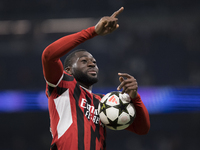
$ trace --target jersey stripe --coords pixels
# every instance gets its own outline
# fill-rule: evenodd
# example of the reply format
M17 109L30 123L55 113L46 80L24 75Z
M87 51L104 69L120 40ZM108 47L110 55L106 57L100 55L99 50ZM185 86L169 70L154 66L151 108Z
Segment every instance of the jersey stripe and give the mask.
M66 90L64 93L55 99L54 100L58 114L60 118L60 119L57 126L58 138L59 138L63 135L73 122L72 120L71 109L70 101L69 96L69 90Z
M91 143L90 141L91 146L91 150L95 149L98 145L96 142L97 139L99 141L100 140L99 129L100 131L99 126L95 126L95 127L94 129L91 125ZM93 96L93 103L96 108L98 107L98 105L99 101L98 103L99 100L95 98L94 94Z
M73 95L75 99L76 103L77 117L78 134L78 150L84 150L84 138L83 140L84 134L84 115L82 111L81 111L79 106L78 108L79 104L78 106L80 96L81 94L81 92L80 87L77 83L76 86L74 90L74 95Z

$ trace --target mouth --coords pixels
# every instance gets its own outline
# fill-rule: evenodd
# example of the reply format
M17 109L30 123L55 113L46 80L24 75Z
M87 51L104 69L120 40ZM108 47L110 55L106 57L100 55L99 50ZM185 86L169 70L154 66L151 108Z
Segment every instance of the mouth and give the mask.
M95 70L88 70L88 73L94 76L97 75L97 71Z

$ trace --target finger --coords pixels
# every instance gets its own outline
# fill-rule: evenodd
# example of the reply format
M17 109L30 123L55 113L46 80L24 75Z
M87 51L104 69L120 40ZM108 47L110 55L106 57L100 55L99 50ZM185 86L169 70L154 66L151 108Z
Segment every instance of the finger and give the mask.
M125 83L122 87L125 91L128 90L137 90L138 87L137 82L129 82Z
M114 12L111 16L111 17L115 17L114 18L118 16L122 11L123 13L124 7L121 7L120 9Z
M137 83L136 79L127 79L125 80L122 76L121 78L120 76L120 80L122 81L121 84L118 86L117 90L121 90L123 88L124 89L125 87L125 89L130 86L135 86L136 85L137 87ZM122 78L123 80L123 82L121 79Z
M128 95L131 91L135 92L137 90L133 90L126 88L128 89L123 89L121 92L121 94L127 93Z
M138 86L136 85L133 85L129 86L124 86L122 92L121 91L122 94L125 93L129 94L131 91L136 92L138 88Z
M116 18L115 18L111 20L108 20L105 26L105 27L109 27L116 28L117 23L118 19Z
M134 77L126 73L118 73L118 75L126 78L134 78Z
M120 25L116 25L116 27L111 29L110 32L111 33L116 30L119 26Z
M133 86L137 86L137 80L134 78L133 77L131 78L124 79L123 77L120 77L120 81L121 79L122 78L123 80L119 86L118 86L117 90L121 90L123 87L123 89L130 86L130 87Z
M122 93L127 93L128 95L131 91L136 92L137 90L137 88L135 87L125 87L127 88L123 87L123 89L121 93L124 94Z
M128 82L126 79L126 82L124 78L120 76L119 79L120 83L121 82L119 86L118 85L117 90L121 90L124 85ZM130 82L130 81L129 80L129 82Z
M108 22L105 26L105 29L110 31L111 32L117 29L117 23L112 22Z
M119 77L119 81L122 82L124 81L124 78L123 77Z
M119 82L120 80L121 84L117 87L117 90L121 90L122 85L121 87L120 85L121 85L124 80L124 78L123 77L119 77Z

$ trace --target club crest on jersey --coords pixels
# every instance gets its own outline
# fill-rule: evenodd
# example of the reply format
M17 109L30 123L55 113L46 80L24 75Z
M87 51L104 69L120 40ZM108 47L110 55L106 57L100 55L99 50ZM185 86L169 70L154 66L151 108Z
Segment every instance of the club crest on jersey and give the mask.
M92 120L94 122L92 123L98 124L100 119L98 113L98 109L95 109L95 107L91 105L87 102L87 99L82 98L80 106L83 108L84 108L84 112L86 117L87 117L88 120Z

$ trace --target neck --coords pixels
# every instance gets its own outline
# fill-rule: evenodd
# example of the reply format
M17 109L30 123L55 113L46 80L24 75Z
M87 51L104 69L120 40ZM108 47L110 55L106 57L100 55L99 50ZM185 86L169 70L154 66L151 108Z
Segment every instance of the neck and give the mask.
M79 82L78 83L79 85L87 90L92 91L92 85L90 86L88 86Z

